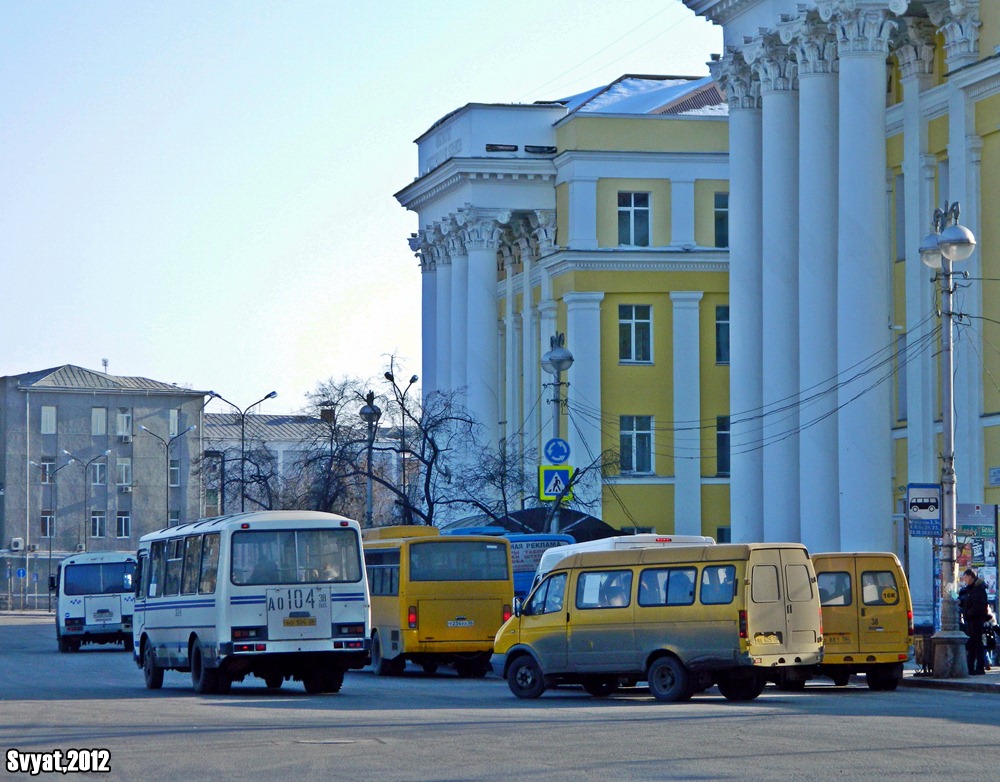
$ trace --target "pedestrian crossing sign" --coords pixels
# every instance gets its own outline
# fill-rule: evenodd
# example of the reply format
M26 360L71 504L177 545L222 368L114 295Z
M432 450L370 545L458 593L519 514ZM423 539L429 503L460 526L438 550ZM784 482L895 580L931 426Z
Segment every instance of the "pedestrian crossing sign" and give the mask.
M572 478L573 468L567 465L539 465L539 499L543 501L555 500L561 495L563 500L569 500L573 498L572 490L568 490L563 494L564 490L569 486Z

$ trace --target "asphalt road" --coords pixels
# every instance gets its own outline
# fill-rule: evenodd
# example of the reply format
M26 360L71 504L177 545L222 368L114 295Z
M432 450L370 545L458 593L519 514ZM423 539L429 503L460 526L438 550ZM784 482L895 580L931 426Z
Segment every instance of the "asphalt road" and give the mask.
M58 654L51 617L0 615L0 745L6 766L9 751L107 749L111 771L97 777L114 780L278 780L286 782L321 780L547 780L866 780L992 780L1000 774L1000 705L996 695L902 688L894 693L870 692L862 683L846 688L810 684L804 693L784 693L771 688L751 703L728 703L713 689L682 704L661 704L640 688L598 700L571 686L548 691L537 701L518 701L497 674L478 680L458 679L452 672L429 676L412 670L402 678L378 678L366 671L348 674L340 694L308 696L297 682L273 694L256 678L234 686L229 696L195 696L187 675L168 671L162 691L146 691L141 673L121 647L88 647L76 654ZM29 778L18 771L0 779Z

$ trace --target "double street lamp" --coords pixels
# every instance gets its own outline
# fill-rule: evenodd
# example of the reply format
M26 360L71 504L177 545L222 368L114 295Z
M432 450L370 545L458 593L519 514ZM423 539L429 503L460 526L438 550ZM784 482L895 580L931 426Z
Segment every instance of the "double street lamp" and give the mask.
M934 211L932 230L921 243L919 250L922 262L939 272L936 279L940 280L942 325L941 350L943 439L941 480L942 492L941 508L943 535L940 570L941 630L933 638L933 675L939 678L961 678L967 674L966 656L964 652L965 634L960 631L957 608L953 595L957 578L956 553L957 509L956 478L954 452L955 424L953 398L954 394L953 327L952 297L954 293L952 263L966 260L974 252L976 240L972 232L958 223L960 212L960 205L956 202Z
M396 384L392 371L385 371L384 378L391 383L399 394L401 413L400 449L401 478L403 506L403 522L406 523L409 515L409 503L406 488L407 475L406 470L406 426L407 410L405 402L408 391L419 379L417 374L412 375L406 387L401 392Z
M30 461L31 465L40 469L43 477L48 486L48 508L51 514L47 526L48 550L47 583L51 581L52 548L52 542L55 532L56 508L53 502L53 493L56 475L63 469L76 461L74 457L70 457L69 461L54 469L49 469L48 465ZM47 590L47 610L52 611L51 601L52 590ZM27 552L26 555L26 570L30 570L27 566Z
M364 398L366 403L359 411L360 417L367 423L367 473L366 496L366 526L370 528L373 524L373 477L372 466L373 448L376 426L381 416L382 411L375 403L375 394L370 390Z
M151 431L145 425L140 425L140 431L150 435L160 442L165 447L165 515L166 525L170 526L169 500L170 494L170 446L177 440L196 430L198 426L192 425L183 431L167 439L160 436Z
M552 405L553 403L553 423L552 438L559 438L560 432L560 417L562 406L561 389L564 384L561 379L562 373L570 368L574 361L573 355L565 346L565 334L557 331L554 336L550 338L550 351L543 355L541 359L541 365L544 370L554 376ZM559 532L559 507L562 500L557 497L554 501L555 506L552 518L551 527L552 532Z
M245 446L246 418L249 411L266 400L276 398L277 391L272 391L259 400L245 408L241 408L219 394L210 390L207 394L212 398L216 398L231 406L237 412L240 417L240 496L241 512L245 511L245 501L246 497L245 486L245 474L246 452Z
M68 450L64 449L63 453L71 458L70 463L77 462L82 466L84 474L84 509L83 524L81 530L83 535L78 534L77 550L88 551L87 539L86 528L89 521L89 508L90 486L88 482L90 475L90 467L98 461L107 457L111 454L111 450L109 449L89 460L83 460L76 456Z

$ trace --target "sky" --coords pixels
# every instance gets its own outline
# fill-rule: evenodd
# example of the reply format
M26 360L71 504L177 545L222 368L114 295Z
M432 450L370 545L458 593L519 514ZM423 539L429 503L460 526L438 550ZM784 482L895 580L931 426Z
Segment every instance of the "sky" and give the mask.
M695 16L678 0L422 0L159 1L3 0L0 14L0 377L73 364L115 375L135 375L218 393L242 408L277 390L260 412L297 412L318 384L333 377L380 378L393 355L401 377L420 372L420 270L406 239L417 227L417 219L392 197L418 173L415 139L440 118L468 102L513 103L565 97L612 81L625 73L705 76L711 53L722 51L721 29Z

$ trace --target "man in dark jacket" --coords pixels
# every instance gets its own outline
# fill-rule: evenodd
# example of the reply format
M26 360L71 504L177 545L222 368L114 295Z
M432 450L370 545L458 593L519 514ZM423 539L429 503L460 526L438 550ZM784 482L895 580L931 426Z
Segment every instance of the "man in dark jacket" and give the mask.
M985 583L971 567L963 572L962 580L964 585L959 592L959 598L964 630L969 637L966 646L969 675L981 675L985 673L984 662L983 631L988 618L988 598Z

